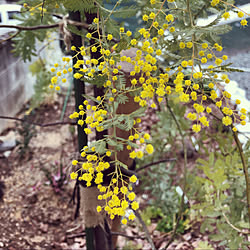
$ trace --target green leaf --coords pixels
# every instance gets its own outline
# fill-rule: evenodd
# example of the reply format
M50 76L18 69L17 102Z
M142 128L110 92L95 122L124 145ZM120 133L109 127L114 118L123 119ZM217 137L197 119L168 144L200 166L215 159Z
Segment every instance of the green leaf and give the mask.
M134 148L139 148L139 145L130 141L129 139L127 142L127 144Z
M111 139L112 138L107 138L107 143L111 146L116 146L117 144L117 142L116 141Z
M146 108L144 107L142 107L138 109L130 114L130 117L134 118L137 117L145 116L145 114Z
M97 142L93 143L93 146L95 146L95 151L100 154L104 154L106 151L106 142L102 140L100 141L95 141Z
M129 5L131 6L126 6L119 9L113 12L113 16L117 18L127 18L132 17L136 15L138 11L138 6L134 5Z
M117 164L122 167L126 169L128 169L128 166L120 161L116 161Z
M66 29L73 33L82 37L85 37L85 35L82 30L79 30L76 26L69 24L68 24L66 28L68 28Z
M202 223L200 228L200 232L204 234L206 231L206 230L210 232L211 232L215 229L214 228L212 225L213 222L209 219L205 219L203 223Z
M200 158L198 158L196 162L208 167L209 167L209 163L207 161Z
M42 71L40 70L44 67L45 63L44 60L40 59L37 60L33 63L29 65L29 69L33 76L40 72Z
M221 234L217 233L219 234L209 235L209 238L213 241L221 241L225 239L225 235Z
M209 158L209 165L212 166L214 165L214 153L212 153L214 152L210 153Z
M128 97L125 95L119 95L116 99L119 105L120 104L126 104L124 103L128 102Z
M96 7L94 1L90 0L83 0L79 1L71 0L63 0L62 3L64 4L65 8L71 11L79 11L91 13L96 12Z
M116 48L116 52L120 53L123 49L124 50L128 49L128 48L130 44L130 39L127 37L122 37L122 38L118 44Z

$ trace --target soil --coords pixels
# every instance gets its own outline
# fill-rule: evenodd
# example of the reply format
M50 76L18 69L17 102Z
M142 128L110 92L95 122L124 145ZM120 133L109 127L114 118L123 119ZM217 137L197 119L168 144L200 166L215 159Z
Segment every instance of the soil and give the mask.
M74 153L74 141L69 131L69 125L56 126L43 128L36 127L37 135L33 137L30 143L30 150L21 159L17 147L13 150L8 158L1 154L0 165L0 176L5 185L3 202L0 203L0 212L1 216L0 223L0 248L9 249L68 249L70 245L77 248L81 245L74 246L75 241L67 237L69 234L83 231L82 223L74 220L74 205L69 203L74 184L67 178L62 186L58 188L50 186L43 169L48 169L54 177L58 174L59 164L63 160L65 174L67 175L67 167L70 163ZM59 108L60 104L56 102L51 105L42 105L32 118L33 122L44 124L59 120L60 116ZM2 134L9 133L16 130L13 128ZM68 104L68 113L70 108Z

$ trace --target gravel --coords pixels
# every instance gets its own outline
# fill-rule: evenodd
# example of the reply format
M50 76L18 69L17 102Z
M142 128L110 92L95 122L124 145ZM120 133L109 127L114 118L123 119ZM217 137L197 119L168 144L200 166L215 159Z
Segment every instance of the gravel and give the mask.
M229 58L227 62L233 63L233 65L231 67L240 69L246 71L244 72L233 72L228 74L230 80L233 80L237 82L239 87L245 90L245 96L249 101L250 99L250 49L247 51L240 51L230 55L230 52L225 54L229 55Z
M228 55L227 63L234 63L229 67L244 70L244 72L236 72L228 73L229 79L231 80L229 84L224 84L225 88L232 96L232 100L234 101L237 99L241 100L241 104L238 105L238 109L244 108L250 111L250 48L243 50L236 50L232 49L230 50L223 50L222 54ZM238 135L240 141L246 146L248 139L245 135L249 136L250 132L250 122L248 118L245 126L238 124L236 125L237 129L242 133Z

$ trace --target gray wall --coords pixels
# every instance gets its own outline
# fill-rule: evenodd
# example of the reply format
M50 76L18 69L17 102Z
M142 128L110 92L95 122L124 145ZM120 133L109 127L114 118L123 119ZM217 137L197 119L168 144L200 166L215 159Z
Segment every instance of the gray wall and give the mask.
M33 92L33 88L34 80L29 72L28 68L28 64L25 64L21 59L14 56L11 52L12 48L10 40L1 44L0 45L0 115L9 116L15 116L16 114L21 108L25 101L26 101L32 96ZM6 120L0 119L0 134L8 125L10 121Z

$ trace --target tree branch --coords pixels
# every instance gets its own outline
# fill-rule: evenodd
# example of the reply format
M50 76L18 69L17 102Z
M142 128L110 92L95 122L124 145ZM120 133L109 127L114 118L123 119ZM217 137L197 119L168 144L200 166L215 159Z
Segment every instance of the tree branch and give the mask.
M78 125L74 122L67 121L57 122L44 124L28 121L24 119L13 117L4 116L0 115L0 119L3 119L14 120L22 122L26 122L33 125L42 127L46 127L59 125L63 125L67 124L72 125Z
M174 158L170 158L166 159L158 160L158 161L147 164L135 170L137 172L138 172L152 166L162 163L171 161L175 161L178 159Z
M29 26L25 27L27 26L13 25L6 25L4 24L0 25L0 28L12 28L17 29L23 31L28 31L32 30L45 29L55 28L59 26L59 23L55 23L53 24L45 25Z
M80 22L69 20L67 20L67 23L71 25L74 25L78 27L81 27L87 30L89 27L90 26L86 23Z
M57 23L45 25L28 26L12 25L3 25L5 24L0 25L0 28L10 28L17 29L23 31L27 31L43 29L49 29L59 27L59 25L63 22L59 22ZM86 29L90 26L88 24L80 22L73 21L71 20L67 20L67 24L74 25Z

